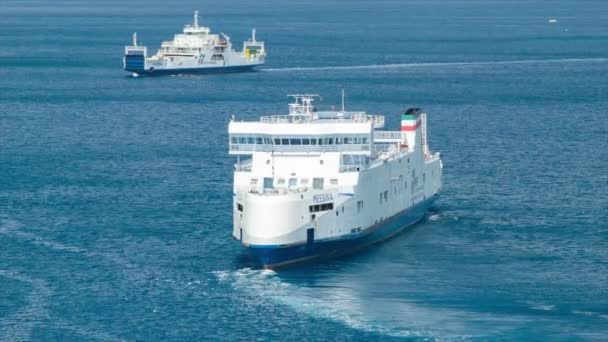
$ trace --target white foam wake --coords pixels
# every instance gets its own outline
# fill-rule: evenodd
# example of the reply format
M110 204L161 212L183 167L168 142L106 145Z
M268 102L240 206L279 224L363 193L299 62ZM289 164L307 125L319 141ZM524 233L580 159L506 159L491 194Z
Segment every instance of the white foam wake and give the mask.
M213 272L220 281L229 283L237 290L241 292L245 291L259 299L266 300L284 305L296 311L342 323L352 328L364 331L403 337L421 335L410 331L394 331L381 325L366 321L363 312L353 307L346 308L356 300L352 298L346 298L338 296L331 298L325 298L317 297L310 293L306 293L306 289L281 281L274 271L266 270L254 270L246 268L231 272L227 271L219 271Z
M239 297L254 302L247 304L262 305L268 303L284 305L295 311L315 317L319 317L343 324L353 329L395 337L417 337L425 339L458 339L491 335L503 333L520 323L520 319L512 317L498 317L493 315L450 309L435 309L397 298L362 298L356 288L358 284L353 284L354 288L348 286L320 287L303 287L283 281L274 271L241 269L236 271L219 271L213 272L219 281L230 284L240 293L247 293L250 299Z
M412 68L437 67L452 67L475 66L509 65L512 64L532 64L555 63L573 63L590 62L594 63L601 62L608 62L608 58L568 58L564 59L542 59L520 60L490 61L458 62L440 62L418 63L405 63L383 64L360 65L346 66L329 66L307 67L273 68L260 69L260 71L271 72L311 71L322 71L333 70L337 71L344 70L362 70L385 69Z

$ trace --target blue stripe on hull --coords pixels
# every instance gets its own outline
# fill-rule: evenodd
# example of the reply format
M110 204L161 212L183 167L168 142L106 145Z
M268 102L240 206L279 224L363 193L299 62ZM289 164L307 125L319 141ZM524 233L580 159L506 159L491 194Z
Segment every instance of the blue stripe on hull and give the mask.
M267 268L272 268L288 264L320 257L347 254L359 248L365 247L391 237L401 232L406 228L423 219L427 211L438 196L436 195L419 203L415 206L399 213L381 222L374 226L368 228L357 234L350 234L338 239L329 239L317 240L311 244L303 244L295 246L266 246L260 245L248 247L249 252Z
M125 68L125 71L132 72L136 73L140 75L154 76L159 75L167 75L190 74L205 74L228 73L243 72L254 71L254 68L262 65L241 65L239 66L215 67L194 68L174 69L152 69L144 70L142 66L142 68Z
M125 70L143 70L145 66L145 59L143 55L125 55L124 60L124 64Z

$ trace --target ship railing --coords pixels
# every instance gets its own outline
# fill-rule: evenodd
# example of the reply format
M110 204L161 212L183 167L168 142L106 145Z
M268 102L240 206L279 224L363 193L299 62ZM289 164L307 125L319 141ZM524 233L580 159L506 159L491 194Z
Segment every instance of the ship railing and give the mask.
M406 148L400 148L398 143L391 143L389 144L383 143L379 144L374 144L374 149L371 155L371 160L367 167L371 168L384 163L388 160L398 157L403 154L408 153Z
M125 54L128 55L143 55L143 56L147 55L147 47L143 46L125 46Z
M358 172L366 168L366 166L364 165L346 165L342 164L344 165L340 165L339 171L340 173L351 172Z
M269 116L264 116L260 117L260 122L267 123L303 123L311 121L311 115L271 115Z
M385 124L385 117L382 115L370 115L372 118L374 128L379 129L379 128L383 128Z
M235 171L242 172L251 172L252 170L252 162L249 158L249 160L242 162L241 162L234 164L234 167Z
M351 122L372 122L375 128L382 128L384 125L384 116L380 115L371 115L364 112L344 112L346 113L335 112L336 116L322 117L314 113L313 114L295 115L269 115L260 117L260 122L267 123L308 123L314 120L314 121Z
M307 187L294 187L290 188L286 187L277 187L273 188L258 189L254 188L249 190L249 193L261 195L273 196L274 195L285 195L290 193L295 194L302 193L307 191L310 189Z
M369 154L371 150L371 144L352 144L330 145L275 145L253 144L230 144L229 146L229 151L233 152L300 152L304 153L311 152L321 153L328 152L349 152L353 153L360 152L360 153Z
M371 121L373 124L374 128L378 129L384 127L385 119L383 115L374 115L368 114L364 112L352 112L350 118L350 120L357 122L366 122Z
M400 142L402 134L401 131L374 131L374 141L379 143L383 143Z

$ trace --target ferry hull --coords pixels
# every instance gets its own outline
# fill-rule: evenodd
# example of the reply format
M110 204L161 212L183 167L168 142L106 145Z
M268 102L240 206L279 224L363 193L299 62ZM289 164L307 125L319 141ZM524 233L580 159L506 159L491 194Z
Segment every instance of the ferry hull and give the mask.
M333 239L316 240L312 243L306 243L288 246L261 246L253 245L248 247L249 252L266 268L275 268L295 263L322 257L328 257L348 254L356 250L382 241L402 232L407 228L422 220L433 203L438 198L437 194L432 197L425 200L375 225L363 230L357 234L350 234L341 238Z
M232 66L212 67L190 68L168 69L151 69L129 68L125 68L125 71L135 73L139 75L154 76L168 75L191 74L217 74L226 73L249 72L256 71L253 69L264 64L252 64L250 65L240 65Z

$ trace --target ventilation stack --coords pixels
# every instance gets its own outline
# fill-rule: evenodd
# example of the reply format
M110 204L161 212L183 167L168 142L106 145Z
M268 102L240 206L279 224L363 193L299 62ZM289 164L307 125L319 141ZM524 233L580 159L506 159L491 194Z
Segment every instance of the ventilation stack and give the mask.
M422 138L421 125L421 116L422 112L420 108L409 108L401 117L401 148L407 148L408 152L414 151L417 145L422 145L421 136Z

